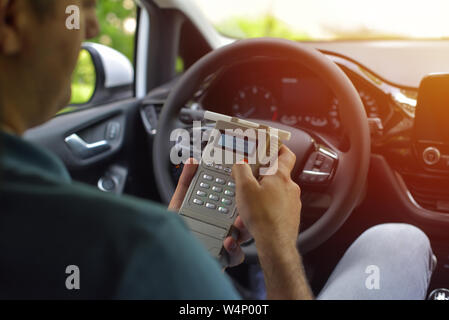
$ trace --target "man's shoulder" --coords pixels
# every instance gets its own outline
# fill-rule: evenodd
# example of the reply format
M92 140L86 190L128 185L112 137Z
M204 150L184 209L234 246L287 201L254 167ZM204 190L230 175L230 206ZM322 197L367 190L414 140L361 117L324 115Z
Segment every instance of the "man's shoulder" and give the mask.
M111 283L115 288L115 298L219 298L226 299L238 297L230 284L221 273L216 262L190 233L178 215L155 203L126 196L117 196L101 192L95 188L76 183L71 184L27 178L26 181L7 182L0 186L0 195L8 204L10 212L4 212L4 221L7 222L11 231L8 237L36 239L33 243L35 250L24 249L23 254L32 256L32 261L41 261L34 256L46 254L48 262L55 274L69 264L75 264L82 270L87 270L91 279L83 282L88 284L83 297L89 297L95 292L102 297L111 297L112 292L103 288L102 283ZM41 282L40 287L57 288L59 282L53 279L52 282ZM26 229L22 224L27 220ZM48 289L49 295L54 291Z
M79 183L70 183L44 179L39 176L27 175L26 177L20 176L20 178L8 180L0 184L2 202L5 209L15 215L27 214L31 211L45 221L51 225L61 224L76 225L80 227L86 226L86 231L97 227L97 233L106 236L110 234L115 237L124 232L129 232L129 229L145 229L149 232L157 233L161 225L169 224L172 228L185 229L184 224L176 213L170 212L160 204L130 196L121 196L103 192L91 186Z

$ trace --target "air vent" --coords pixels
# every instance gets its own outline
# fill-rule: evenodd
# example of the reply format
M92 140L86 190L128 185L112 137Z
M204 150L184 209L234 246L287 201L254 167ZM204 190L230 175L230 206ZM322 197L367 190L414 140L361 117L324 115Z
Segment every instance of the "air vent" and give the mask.
M449 214L449 178L442 178L423 176L409 175L405 175L404 178L406 184L412 196L419 205L424 208L430 210Z

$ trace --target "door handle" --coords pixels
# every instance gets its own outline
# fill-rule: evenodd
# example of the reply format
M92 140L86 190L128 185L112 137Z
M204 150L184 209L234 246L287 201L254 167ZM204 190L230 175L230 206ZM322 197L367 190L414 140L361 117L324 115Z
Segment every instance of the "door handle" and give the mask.
M104 140L93 143L87 143L80 137L76 134L73 134L65 138L65 142L72 151L75 154L79 157L83 159L88 159L105 152L111 149L111 146L108 141Z

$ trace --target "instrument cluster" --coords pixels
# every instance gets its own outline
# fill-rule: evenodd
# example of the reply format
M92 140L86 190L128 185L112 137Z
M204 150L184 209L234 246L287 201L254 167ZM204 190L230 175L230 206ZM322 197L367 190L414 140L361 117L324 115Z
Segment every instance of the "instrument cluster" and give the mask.
M222 74L208 91L201 104L205 109L222 113L244 119L258 119L276 121L283 124L303 129L310 129L325 134L341 136L342 126L339 111L339 102L331 90L314 72L303 67L294 67L286 62L278 61L270 64L256 65L261 62L246 63L231 68ZM387 104L382 101L383 97L378 95L375 88L371 87L360 79L353 78L352 80L359 93L366 110L368 118L376 118L382 120L386 111Z

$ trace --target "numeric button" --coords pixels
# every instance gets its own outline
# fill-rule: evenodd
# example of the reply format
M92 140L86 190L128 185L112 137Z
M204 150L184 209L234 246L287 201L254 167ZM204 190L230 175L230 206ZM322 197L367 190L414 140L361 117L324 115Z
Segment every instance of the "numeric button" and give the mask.
M228 206L232 204L232 200L224 198L222 198L221 203L223 203L223 204Z
M225 185L225 180L220 178L216 178L215 182L218 184L223 185Z
M196 194L201 197L204 197L208 194L206 192L202 191L197 191L197 193Z
M206 183L200 183L200 187L204 189L209 189L210 187L210 185Z
M216 209L216 205L211 203L206 203L206 208L211 209Z
M229 211L227 208L223 207L219 207L218 210L220 213L227 214Z
M193 202L194 203L201 206L205 203L203 201L198 199L194 199Z
M207 180L208 181L213 181L213 177L209 175L205 175L207 174L203 175L203 179Z

